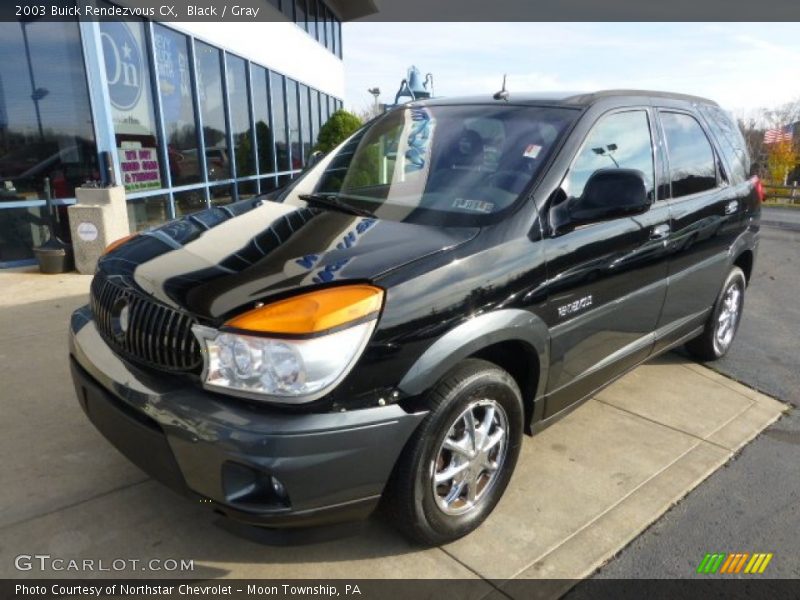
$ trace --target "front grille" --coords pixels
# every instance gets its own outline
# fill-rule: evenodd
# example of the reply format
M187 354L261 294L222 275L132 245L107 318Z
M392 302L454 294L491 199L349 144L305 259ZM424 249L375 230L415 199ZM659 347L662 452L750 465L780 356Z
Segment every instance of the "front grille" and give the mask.
M187 314L157 302L120 282L113 281L99 272L94 278L91 286L90 303L98 331L112 349L125 357L152 367L172 371L198 371L202 363L201 347L191 330L195 320ZM120 317L124 306L127 306L127 327Z

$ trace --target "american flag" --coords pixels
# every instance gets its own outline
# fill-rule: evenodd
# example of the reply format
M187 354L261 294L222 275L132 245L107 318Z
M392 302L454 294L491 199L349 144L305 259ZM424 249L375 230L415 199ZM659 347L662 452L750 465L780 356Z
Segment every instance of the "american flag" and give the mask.
M770 144L785 141L791 141L793 138L793 125L791 124L780 128L767 130L764 135L764 144Z

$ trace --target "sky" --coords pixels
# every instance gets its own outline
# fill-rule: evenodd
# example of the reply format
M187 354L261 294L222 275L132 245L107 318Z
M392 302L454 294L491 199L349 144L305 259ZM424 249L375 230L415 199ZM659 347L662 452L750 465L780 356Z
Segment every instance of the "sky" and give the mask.
M381 91L380 101L392 103L409 66L416 65L423 74L433 73L435 96L493 93L501 88L503 73L507 73L509 91L588 91L601 89L632 88L680 92L709 97L741 117L751 116L761 107L772 108L800 97L800 36L797 24L691 23L366 23L352 22L343 24L343 41L346 83L345 107L360 113L374 102L367 89L377 86Z

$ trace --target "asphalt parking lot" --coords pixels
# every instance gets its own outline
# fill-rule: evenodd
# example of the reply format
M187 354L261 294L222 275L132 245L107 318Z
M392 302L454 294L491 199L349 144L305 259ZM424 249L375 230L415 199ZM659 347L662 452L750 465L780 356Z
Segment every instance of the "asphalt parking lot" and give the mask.
M791 404L793 408L786 416L768 428L733 461L712 476L595 575L604 578L673 578L694 577L696 567L706 552L773 552L774 556L764 576L772 578L799 578L800 573L800 475L800 356L797 336L800 315L800 209L765 208L762 215L763 224L759 254L736 341L726 357L710 366L716 371ZM583 597L579 585L574 597Z
M169 575L190 577L291 578L315 577L350 578L416 577L480 579L484 585L470 589L479 597L498 588L515 597L510 581L521 578L575 579L587 576L626 546L679 500L727 462L751 439L782 415L785 405L674 353L641 366L552 427L525 442L518 469L503 500L487 523L469 537L441 548L423 549L412 545L380 518L372 519L351 536L309 545L282 547L245 540L218 527L213 513L176 495L151 480L124 459L92 428L77 405L68 373L65 330L69 312L85 302L89 278L73 274L47 277L20 271L0 273L0 339L0 364L4 365L2 404L5 417L0 451L6 458L0 465L0 575L4 577L88 577L93 573L18 571L14 566L15 555L41 553L72 558L194 559L195 571ZM116 576L159 576L130 569L110 574Z

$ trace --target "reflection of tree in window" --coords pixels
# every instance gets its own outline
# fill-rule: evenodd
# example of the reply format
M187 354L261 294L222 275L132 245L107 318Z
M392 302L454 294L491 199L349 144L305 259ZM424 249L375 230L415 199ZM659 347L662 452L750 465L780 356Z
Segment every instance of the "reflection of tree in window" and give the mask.
M255 119L255 130L258 152L258 160L259 172L262 174L274 172L273 159L273 136L270 124L267 71L260 67L253 65L251 74L252 82L253 108Z
M713 150L703 130L695 118L684 113L662 112L661 118L666 140L669 159L672 190L672 197L676 198L712 189L716 186L716 170Z
M229 110L234 150L236 173L231 175L238 177L251 175L255 174L255 168L248 96L246 77L247 66L243 59L229 54L226 57Z
M195 46L196 52L198 87L203 125L203 136L206 148L206 164L209 181L231 178L230 165L226 140L226 130L222 89L221 52L217 49L203 43L197 42Z

